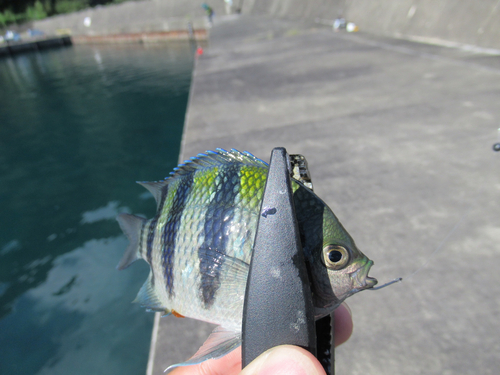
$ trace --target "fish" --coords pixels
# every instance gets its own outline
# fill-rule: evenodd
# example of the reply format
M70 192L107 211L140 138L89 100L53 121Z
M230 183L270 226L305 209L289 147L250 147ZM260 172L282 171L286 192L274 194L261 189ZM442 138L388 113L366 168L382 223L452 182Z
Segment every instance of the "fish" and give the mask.
M209 359L221 357L241 345L242 318L246 284L269 166L266 162L249 153L232 149L228 151L219 148L193 157L180 165L164 180L138 183L151 192L157 203L157 213L151 220L124 212L117 217L119 225L130 242L117 267L121 271L138 259L143 259L151 266L149 275L134 301L150 311L181 317L186 317L218 325L202 346L189 360L169 368L199 363ZM299 178L292 181L293 200L306 264L310 278L315 318L318 319L329 314L348 297L362 290L373 288L377 280L367 275L373 263L356 246L354 241L329 207Z

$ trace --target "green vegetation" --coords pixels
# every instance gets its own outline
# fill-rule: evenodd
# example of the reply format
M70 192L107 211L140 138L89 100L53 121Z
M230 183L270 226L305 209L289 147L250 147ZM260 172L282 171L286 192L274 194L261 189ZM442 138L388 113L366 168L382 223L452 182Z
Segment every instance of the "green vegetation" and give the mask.
M113 3L121 3L129 0L0 0L0 27L4 27L10 24L42 19L54 15L72 12L99 5L103 5Z

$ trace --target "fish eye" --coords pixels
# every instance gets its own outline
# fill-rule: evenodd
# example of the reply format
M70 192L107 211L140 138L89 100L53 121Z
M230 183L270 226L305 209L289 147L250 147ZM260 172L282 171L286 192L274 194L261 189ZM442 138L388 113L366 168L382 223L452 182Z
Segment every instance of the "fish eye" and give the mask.
M326 266L330 269L335 270L339 270L343 268L348 264L350 257L348 250L344 247L336 245L326 245L323 250L324 262Z

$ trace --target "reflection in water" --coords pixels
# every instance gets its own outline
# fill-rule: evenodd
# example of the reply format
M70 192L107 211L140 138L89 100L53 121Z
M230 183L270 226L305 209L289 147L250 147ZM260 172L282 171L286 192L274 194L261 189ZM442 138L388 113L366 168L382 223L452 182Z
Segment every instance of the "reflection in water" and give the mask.
M192 51L188 45L175 45L164 48L147 48L135 46L79 47L28 54L0 60L0 232L0 352L10 361L0 361L0 373L4 374L129 374L143 373L146 365L152 317L131 303L147 274L147 265L134 265L129 272L118 273L114 268L127 246L114 219L116 213L134 211L153 216L155 206L150 199L143 200L143 190L132 182L139 180L162 179L176 165L190 81ZM120 202L132 202L136 206L124 207Z
M106 206L90 211L82 213L82 217L81 224L88 224L107 219L114 219L118 214L123 213L130 213L130 210L124 207L119 207L119 202L115 201L110 201Z

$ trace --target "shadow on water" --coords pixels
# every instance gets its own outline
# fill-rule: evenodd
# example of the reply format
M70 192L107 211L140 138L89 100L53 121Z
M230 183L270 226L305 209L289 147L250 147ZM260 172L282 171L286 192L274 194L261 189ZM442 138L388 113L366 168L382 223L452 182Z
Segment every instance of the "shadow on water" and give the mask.
M193 50L187 43L163 46L85 46L26 54L0 60L0 199L0 352L9 354L10 362L0 361L0 373L59 373L130 374L145 370L152 318L138 306L130 304L147 275L147 265L138 265L120 274L114 268L127 244L114 219L117 213L130 211L152 216L156 206L133 181L162 179L177 163L192 68Z

